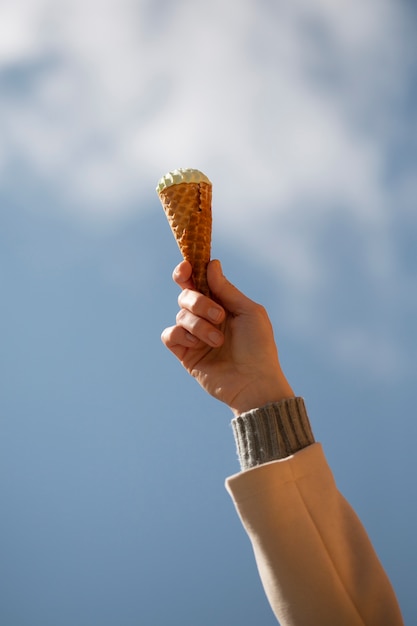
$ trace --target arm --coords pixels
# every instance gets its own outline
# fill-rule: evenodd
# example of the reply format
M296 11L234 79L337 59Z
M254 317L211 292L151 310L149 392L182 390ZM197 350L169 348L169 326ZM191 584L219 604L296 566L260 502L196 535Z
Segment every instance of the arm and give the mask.
M272 608L282 626L401 626L403 622L393 590L363 527L353 510L337 489L320 444L316 443L283 460L265 464L227 479L227 487L251 541L263 585Z
M208 266L208 282L215 301L193 291L190 265L182 262L174 274L174 279L182 288L176 325L163 331L162 340L207 392L228 405L234 414L233 427L243 471L227 481L226 485L252 543L261 578L271 606L283 626L401 626L402 620L392 588L361 523L338 491L319 444L315 443L302 398L296 398L281 368L270 322L264 308L251 301L226 280L217 261Z

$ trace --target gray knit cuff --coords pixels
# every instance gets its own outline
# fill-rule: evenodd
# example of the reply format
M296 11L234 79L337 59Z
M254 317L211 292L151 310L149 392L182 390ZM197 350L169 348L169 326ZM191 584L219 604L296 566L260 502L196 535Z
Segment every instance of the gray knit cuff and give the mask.
M244 413L232 420L232 425L237 447L238 455L242 470L246 470L258 465L286 457L310 445L315 441L305 407L304 399L297 397L266 405Z

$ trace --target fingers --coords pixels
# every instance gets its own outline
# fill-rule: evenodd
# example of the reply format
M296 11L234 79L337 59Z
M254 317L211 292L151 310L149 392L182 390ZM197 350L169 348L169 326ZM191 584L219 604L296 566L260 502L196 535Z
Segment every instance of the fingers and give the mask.
M209 286L217 301L221 303L223 307L233 314L238 314L250 311L256 304L235 287L231 282L227 280L223 273L220 261L214 260L208 264L207 271L207 275ZM173 270L173 280L179 285L182 290L194 290L194 285L192 281L192 265L187 261L183 261ZM202 313L202 310L194 311L198 314ZM187 294L187 299L191 298L190 294ZM213 317L209 319L216 321ZM204 302L199 300L196 303ZM204 304L207 308L208 303ZM211 299L211 303L215 304ZM218 322L222 321L219 318Z
M213 294L216 298L228 311L234 315L238 315L242 313L247 313L257 306L256 303L251 300L241 292L231 283L226 278L223 273L220 261L214 260L209 263L207 270L207 277L209 286Z
M215 260L209 263L207 273L210 288L216 301L194 290L192 279L192 267L188 261L182 261L175 269L173 273L173 279L182 289L178 299L180 309L176 319L176 325L162 332L162 342L181 359L187 349L194 348L201 348L203 343L210 347L220 347L224 341L224 336L219 327L225 320L227 313L236 315L253 312L258 305L248 298L225 278L219 261Z
M235 315L242 313L249 312L256 304L235 287L231 282L227 280L223 273L220 261L214 260L208 264L207 271L207 277L210 289L215 298L219 302L231 313ZM182 290L194 290L195 288L192 279L192 267L190 263L184 260L173 270L173 280L179 285Z
M174 326L164 330L161 335L161 339L164 345L178 358L180 362L184 363L188 350L196 347L198 343L198 339L195 338L182 328L178 326Z
M190 349L199 349L204 344L210 348L222 346L224 339L223 333L217 327L226 318L226 312L222 306L195 290L192 280L192 267L188 261L183 261L173 270L173 280L180 286L182 290L178 298L180 309L176 318L176 325L165 329L161 335L162 343L182 361Z
M210 347L220 347L224 341L224 334L216 327L225 319L226 313L222 307L207 297L191 289L183 289L178 298L180 309L176 317L176 325L164 330L161 337L163 343L169 349L182 361L187 349L194 348L200 348L203 343Z
M203 342L209 346L216 347L222 345L224 338L223 333L215 326L203 318L198 316L186 309L181 309L178 313L176 318L177 326L181 328L194 338ZM189 336L186 337L189 346Z
M184 360L189 350L199 350L204 344L210 348L215 348L221 346L224 340L223 334L217 329L200 318L195 317L189 311L181 310L177 316L177 325L165 329L160 336L163 343L180 361Z
M226 314L224 308L209 298L198 292L189 289L185 289L180 294L178 298L178 303L181 309L187 310L191 312L196 316L203 318L213 324L220 324L224 319Z
M193 289L194 287L192 279L192 267L189 262L184 260L176 266L173 272L172 277L175 282L183 289Z
M196 347L199 342L199 340L183 328L180 326L173 326L165 329L161 335L161 339L164 345L176 356L181 360L182 360L188 348Z

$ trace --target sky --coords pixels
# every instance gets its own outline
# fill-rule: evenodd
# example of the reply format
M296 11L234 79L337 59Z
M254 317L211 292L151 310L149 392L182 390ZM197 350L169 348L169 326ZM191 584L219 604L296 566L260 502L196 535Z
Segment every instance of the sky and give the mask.
M180 256L154 189L160 176L177 167L200 168L213 181L213 257L221 258L226 275L249 296L265 305L273 322L283 367L297 394L304 396L317 441L321 441L339 486L361 518L394 585L407 625L417 618L414 587L417 544L416 468L417 242L417 93L416 6L405 0L294 0L243 0L239 3L153 0L1 0L0 7L0 277L1 292L0 415L0 622L8 626L189 626L276 624L261 587L249 543L223 485L226 477L239 471L227 407L206 396L161 344L160 332L175 321L178 293L170 275Z

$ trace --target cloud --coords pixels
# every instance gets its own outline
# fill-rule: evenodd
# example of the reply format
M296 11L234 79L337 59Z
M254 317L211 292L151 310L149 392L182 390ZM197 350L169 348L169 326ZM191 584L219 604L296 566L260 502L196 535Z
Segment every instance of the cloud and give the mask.
M289 310L309 311L305 318L306 333L313 319L328 323L321 304L329 298L333 278L326 250L330 240L326 232L329 223L341 224L357 234L355 254L361 257L363 282L370 282L379 303L387 277L395 285L401 272L392 227L403 213L412 222L416 187L410 162L416 150L416 133L405 113L410 73L415 69L413 36L406 3L389 0L355 1L299 0L292 3L244 0L237 5L223 2L132 0L31 0L9 0L0 7L0 137L0 184L19 166L27 179L39 181L59 197L53 210L64 210L78 219L85 217L122 219L132 211L148 210L137 199L150 196L159 176L175 166L201 167L214 181L215 215L218 235L270 266L285 283ZM347 354L343 336L359 336L363 329L347 326L341 332L340 355ZM343 229L336 226L331 240L343 241ZM403 165L392 168L392 154L401 155ZM394 287L401 299L405 290ZM344 258L349 269L349 250Z
M384 102L403 79L400 36L401 12L391 2L371 3L374 11L366 11L360 2L343 3L336 13L331 2L296 2L290 7L243 1L238 10L217 0L208 5L184 1L174 4L107 0L103 2L77 0L57 3L35 0L27 5L13 3L3 9L3 75L9 74L5 86L10 95L1 104L9 151L23 154L38 174L69 187L73 204L85 200L84 211L93 206L95 197L104 210L119 197L121 206L149 183L149 177L167 167L196 162L208 167L229 201L231 197L229 174L245 182L245 197L262 205L268 198L284 205L292 204L299 194L347 194L353 208L366 195L368 213L379 200L375 180L381 157L376 137L353 125L364 116L369 132L369 110L384 115ZM13 77L20 74L20 92L13 92Z

